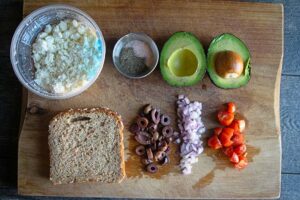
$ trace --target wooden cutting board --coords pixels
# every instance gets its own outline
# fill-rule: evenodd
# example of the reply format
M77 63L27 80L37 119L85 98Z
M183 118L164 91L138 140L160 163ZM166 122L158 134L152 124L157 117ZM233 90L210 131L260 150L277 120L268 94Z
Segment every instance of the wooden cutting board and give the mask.
M24 102L26 108L19 143L18 178L18 193L25 195L43 195L107 197L148 198L273 198L280 196L281 153L279 101L281 71L283 54L283 5L218 1L186 1L182 0L146 1L131 0L125 1L107 1L103 0L77 1L73 0L65 2L81 9L91 15L99 25L104 35L108 47L104 68L98 80L84 93L68 100L62 100L56 101L43 99L31 93L25 93ZM151 103L170 115L175 121L175 102L177 94L187 94L190 99L203 102L203 119L208 129L207 136L211 133L211 129L216 126L215 114L222 104L229 101L237 102L238 110L247 120L246 136L250 162L249 167L242 171L236 171L222 154L207 148L199 158L199 162L193 166L193 174L186 176L181 175L176 164L178 159L173 159L172 164L162 170L154 176L143 172L138 158L134 155L133 150L136 144L132 139L127 129L130 123L136 115L139 108L146 103ZM215 87L206 75L202 82L193 87L177 88L169 86L163 80L158 69L149 77L138 80L131 80L120 75L114 67L111 58L113 46L118 38L129 32L145 32L157 42L160 49L169 36L173 33L181 30L193 32L199 38L206 48L214 36L226 32L232 32L246 42L252 55L252 77L248 85L239 89L225 90ZM127 178L120 184L107 184L93 183L62 185L53 186L49 180L49 152L47 142L49 120L58 112L71 108L97 107L104 106L117 111L122 115L125 126L125 150ZM60 1L46 1L24 0L24 16L42 6Z

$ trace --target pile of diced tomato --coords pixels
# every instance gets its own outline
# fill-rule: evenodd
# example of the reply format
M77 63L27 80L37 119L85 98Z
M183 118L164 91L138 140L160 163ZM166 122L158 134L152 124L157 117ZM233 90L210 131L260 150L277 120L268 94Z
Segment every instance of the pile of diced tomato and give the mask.
M229 157L229 160L233 163L235 168L239 169L243 169L248 165L246 147L243 131L245 130L245 120L235 119L236 106L235 103L231 102L227 104L227 109L219 111L217 116L218 120L223 127L218 127L214 129L214 134L210 137L208 141L208 145L213 149L222 149L225 155Z

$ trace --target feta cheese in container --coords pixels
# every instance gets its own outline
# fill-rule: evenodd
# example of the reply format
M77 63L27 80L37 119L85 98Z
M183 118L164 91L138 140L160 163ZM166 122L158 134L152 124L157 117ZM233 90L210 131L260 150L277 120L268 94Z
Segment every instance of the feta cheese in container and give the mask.
M61 21L57 24L51 25L46 25L45 29L40 33L38 35L32 46L32 58L34 62L35 72L35 76L34 81L43 88L52 93L66 93L81 87L89 82L89 80L94 77L97 72L97 69L101 63L102 53L102 49L101 42L93 31L83 23L75 20L66 19Z

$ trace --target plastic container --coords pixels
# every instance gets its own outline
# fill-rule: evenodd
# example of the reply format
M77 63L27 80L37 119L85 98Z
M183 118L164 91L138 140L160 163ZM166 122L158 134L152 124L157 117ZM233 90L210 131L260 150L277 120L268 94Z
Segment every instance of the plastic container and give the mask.
M95 82L102 70L105 58L106 48L104 39L100 29L92 18L82 11L74 7L60 4L53 5L47 6L37 9L25 18L23 20L17 28L14 34L11 45L10 53L10 57L13 68L14 71L19 80L23 85L25 87L36 95L50 99L66 99L77 95L81 93L91 86ZM52 93L39 86L34 80L34 64L32 58L32 49L31 47L37 36L45 27L48 24L55 24L64 19L74 19L83 23L94 31L101 43L102 53L101 62L94 77L89 80L86 84L81 87L66 93Z

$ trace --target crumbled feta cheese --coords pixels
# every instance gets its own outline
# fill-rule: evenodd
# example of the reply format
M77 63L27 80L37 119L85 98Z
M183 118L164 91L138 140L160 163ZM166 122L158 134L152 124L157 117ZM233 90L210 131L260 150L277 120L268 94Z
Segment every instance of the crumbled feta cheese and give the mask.
M72 23L73 26L76 27L78 26L78 22L75 20L73 20Z
M80 25L77 30L79 30L77 31L81 34L84 34L85 32L85 27L81 25Z
M67 23L65 21L61 21L59 24L60 29L61 31L65 31L68 27L67 28Z
M46 25L45 30L44 30L46 33L50 33L52 29L51 25Z
M41 38L45 38L48 34L45 32L44 32L38 35L40 36L37 37Z
M102 55L101 44L95 33L85 25L75 20L64 20L55 25L47 25L44 31L39 34L32 46L32 56L36 70L35 75L35 82L50 92L57 93L65 93L87 84L89 79L93 78L100 63Z

